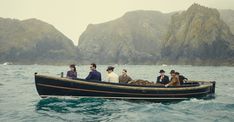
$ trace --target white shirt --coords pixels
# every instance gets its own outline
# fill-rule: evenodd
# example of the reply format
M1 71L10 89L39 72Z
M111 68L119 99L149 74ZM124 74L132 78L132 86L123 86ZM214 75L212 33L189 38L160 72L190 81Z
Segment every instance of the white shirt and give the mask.
M119 83L119 80L118 75L113 72L109 73L107 75L107 80L108 82Z

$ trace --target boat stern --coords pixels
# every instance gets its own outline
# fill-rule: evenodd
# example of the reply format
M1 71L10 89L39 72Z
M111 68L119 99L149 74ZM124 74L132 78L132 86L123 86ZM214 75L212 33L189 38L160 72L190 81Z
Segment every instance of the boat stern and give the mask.
M211 81L212 84L211 89L211 93L214 94L215 92L216 81Z

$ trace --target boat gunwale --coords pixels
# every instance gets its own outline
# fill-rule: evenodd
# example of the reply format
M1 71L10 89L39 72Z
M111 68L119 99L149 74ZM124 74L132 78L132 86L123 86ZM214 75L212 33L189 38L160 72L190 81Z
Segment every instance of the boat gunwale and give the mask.
M128 85L116 83L104 82L106 81L99 82L93 81L89 81L82 79L74 79L76 80L66 78L54 77L55 76L40 75L36 74L35 77L35 78L38 77L46 78L50 79L63 81L67 82L71 82L76 83L85 84L97 86L106 87L116 88L125 89L142 90L155 90L174 91L191 90L201 89L205 88L212 87L212 81L208 81L206 82L210 84L202 84L198 86L186 87L164 87L148 86L142 86L132 85ZM202 82L201 80L200 82Z

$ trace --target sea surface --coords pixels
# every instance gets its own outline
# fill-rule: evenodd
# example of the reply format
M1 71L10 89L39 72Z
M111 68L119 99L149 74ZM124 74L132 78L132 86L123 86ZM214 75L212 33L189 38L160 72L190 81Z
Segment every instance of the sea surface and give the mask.
M192 99L180 102L162 103L157 103L142 101L138 102L132 101L86 98L53 98L41 99L38 95L35 87L34 78L34 72L38 72L40 74L45 74L59 77L61 72L65 72L68 70L68 66L57 66L35 65L0 65L0 122L64 122L62 121L75 122L98 121L105 122L160 122L189 122L234 122L234 67L218 66L220 67L208 66L164 66L146 65L115 65L115 73L120 74L122 69L126 68L130 76L134 79L144 79L152 81L155 81L157 75L160 69L164 69L168 74L171 69L175 69L188 78L194 80L209 80L216 81L216 94L214 99L202 100L204 99ZM88 65L77 66L78 75L81 79L88 75L89 69ZM106 76L105 70L107 66L103 65L97 68L102 74L104 80Z

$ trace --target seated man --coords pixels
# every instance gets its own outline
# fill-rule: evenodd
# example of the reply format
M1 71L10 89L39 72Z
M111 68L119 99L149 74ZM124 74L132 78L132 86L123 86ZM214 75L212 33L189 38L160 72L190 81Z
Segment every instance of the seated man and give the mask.
M107 71L108 75L107 73L107 80L108 82L119 83L119 79L117 74L112 71L114 71L114 67L110 66L109 66L106 71Z
M167 85L166 83L165 87L172 86L179 86L180 84L179 78L177 77L176 76L175 72L171 72L171 80Z
M126 84L128 84L129 81L132 81L132 78L131 77L127 75L127 71L128 70L124 69L123 68L122 75L119 76L119 83Z
M94 63L92 63L90 67L90 71L91 70L89 74L86 78L86 80L98 81L102 81L101 77L101 73L96 70L96 64Z
M164 70L160 70L159 74L160 72L160 76L157 77L157 83L166 84L170 83L169 82L169 77L165 75L165 71Z
M175 73L177 77L178 79L179 77L180 85L181 85L187 81L188 79L182 75L181 76L179 72L175 72Z
M170 73L171 77L174 72L175 74L175 70L171 70ZM170 80L171 82L171 79Z

